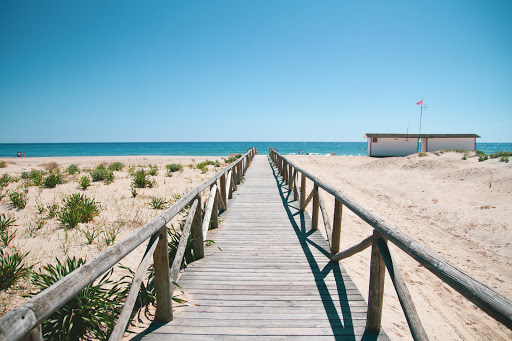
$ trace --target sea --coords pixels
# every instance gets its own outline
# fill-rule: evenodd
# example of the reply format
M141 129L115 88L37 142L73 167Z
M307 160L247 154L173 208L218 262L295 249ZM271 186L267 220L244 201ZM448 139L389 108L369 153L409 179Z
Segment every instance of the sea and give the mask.
M267 154L270 147L277 148L282 155L295 155L301 153L312 155L329 155L333 153L337 155L367 156L367 142L361 142L112 142L110 143L0 143L0 157L16 157L18 152L27 157L54 157L77 156L109 156L132 155L177 155L200 156L225 156L235 153L245 153L248 148L256 147L259 154ZM477 149L489 154L504 150L512 152L512 143L477 143Z

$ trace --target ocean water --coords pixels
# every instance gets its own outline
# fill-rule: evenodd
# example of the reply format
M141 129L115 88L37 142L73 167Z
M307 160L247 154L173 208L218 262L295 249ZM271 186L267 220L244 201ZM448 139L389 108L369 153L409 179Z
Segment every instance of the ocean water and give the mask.
M25 153L27 157L77 156L106 156L129 155L179 155L202 156L226 156L233 153L245 153L248 148L256 147L259 154L267 154L269 147L277 148L281 154L298 154L299 150L312 155L325 155L333 153L340 155L367 155L366 142L141 142L133 143L127 142L125 143L37 143L15 144L0 144L0 157L16 157L17 152ZM477 149L488 153L492 153L503 150L512 151L512 143L477 143Z

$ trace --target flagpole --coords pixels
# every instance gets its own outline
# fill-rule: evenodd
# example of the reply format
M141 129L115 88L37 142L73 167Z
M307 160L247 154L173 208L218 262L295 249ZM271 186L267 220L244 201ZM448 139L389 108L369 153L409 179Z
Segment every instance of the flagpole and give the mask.
M420 114L420 122L419 133L420 137L418 139L418 152L421 152L420 147L421 130L422 117L423 101L423 97L421 101Z
M423 100L423 99L422 97L421 104L422 102L420 109L420 123L419 134L421 134L421 130L422 116Z

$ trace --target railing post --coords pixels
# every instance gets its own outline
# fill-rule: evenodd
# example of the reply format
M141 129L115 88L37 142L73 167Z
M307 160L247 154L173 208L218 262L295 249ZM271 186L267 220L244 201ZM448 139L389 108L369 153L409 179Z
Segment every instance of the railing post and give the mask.
M284 181L287 186L288 182L288 170L287 163L283 157L282 161L283 159L283 170L282 174Z
M368 307L366 325L366 329L371 332L380 332L381 327L384 288L385 270L385 264L378 248L377 243L377 238L381 238L381 234L374 229L371 255L370 274L368 303Z
M204 241L202 227L202 213L201 196L198 194L194 200L198 199L198 205L194 217L191 228L192 240L192 247L194 251L194 255L196 260L204 258Z
M214 199L212 214L210 222L210 225L212 229L214 228L218 228L218 216L219 210L218 206L219 206L217 194L215 194ZM210 187L210 191L214 185L213 183ZM217 186L217 192L218 194L219 188L219 186Z
M293 189L295 180L293 174L293 168L290 164L289 167L289 190L290 192L294 192ZM295 198L294 199L295 201Z
M319 204L318 187L315 183L314 186L313 198L312 217L312 230L318 230L319 212Z
M226 211L227 209L227 201L226 182L226 173L225 173L219 178L220 182L220 187L219 185L220 194L225 205Z
M342 203L337 199L335 199L334 218L332 230L331 253L331 258L337 253L340 251L341 228L342 218Z
M158 322L166 323L173 320L171 286L169 272L168 238L167 227L164 225L158 232L159 238L153 256L155 277L156 307L156 313L155 320Z
M300 197L300 207L303 207L305 203L306 199L306 177L305 175L301 173L301 178Z

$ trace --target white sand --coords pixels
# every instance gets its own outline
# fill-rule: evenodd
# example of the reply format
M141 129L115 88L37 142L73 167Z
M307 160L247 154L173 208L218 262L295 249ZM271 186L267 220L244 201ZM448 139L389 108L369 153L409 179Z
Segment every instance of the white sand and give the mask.
M461 160L462 154L450 153L436 155L429 153L427 157L377 158L346 156L291 156L290 159L328 184L337 188L350 198L411 237L417 240L476 279L508 298L512 298L512 232L510 224L512 217L512 163L500 163L497 159L480 162L475 158ZM512 340L512 332L488 316L392 244L391 251L402 271L429 338L437 340ZM392 339L412 339L391 282L387 276L385 288L383 327ZM372 229L345 207L343 214L341 250L353 245L372 234ZM342 262L365 298L368 294L370 248ZM334 204L332 197L324 192L329 212L333 212ZM312 187L312 183L307 183L308 194Z

